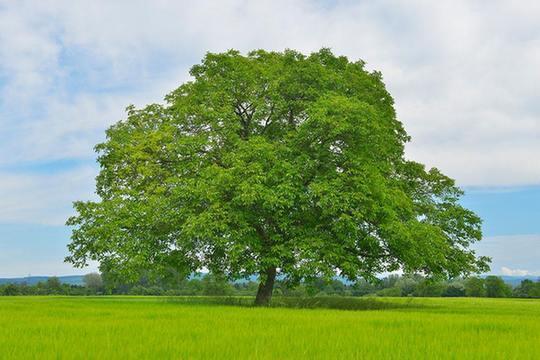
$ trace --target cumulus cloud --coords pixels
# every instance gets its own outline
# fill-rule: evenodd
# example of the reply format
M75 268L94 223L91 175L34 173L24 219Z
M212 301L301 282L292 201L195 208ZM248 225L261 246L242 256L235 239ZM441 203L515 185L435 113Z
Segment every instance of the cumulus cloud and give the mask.
M12 173L0 172L0 218L3 223L19 223L53 225L62 225L73 212L71 208L72 200L89 200L93 198L93 182L97 171L95 166L83 166L72 169L51 174L19 173Z
M526 270L518 269L511 269L507 267L502 267L501 270L502 275L513 276L522 276L533 275L530 271Z
M233 47L245 52L255 48L279 50L294 48L306 53L330 46L336 53L367 61L369 68L382 71L389 90L394 95L398 115L414 140L407 146L407 157L440 168L463 185L486 186L508 186L540 183L540 119L537 89L540 77L540 29L537 25L540 9L537 2L493 1L489 3L472 1L412 1L374 2L286 0L252 2L240 0L179 2L161 0L153 1L0 1L0 165L67 159L94 160L93 145L103 139L103 130L122 117L124 107L131 103L139 106L161 100L163 95L187 79L189 67L200 60L206 51L222 51ZM69 177L48 178L43 174L34 174L32 179L13 180L15 175L2 173L3 182L18 182L21 194L34 192L33 184L56 180L69 187ZM5 210L1 219L31 218L21 209L9 215ZM57 208L33 205L34 218L49 218L35 209L40 208L48 213ZM33 200L20 194L19 203ZM91 192L91 185L84 183L85 192Z

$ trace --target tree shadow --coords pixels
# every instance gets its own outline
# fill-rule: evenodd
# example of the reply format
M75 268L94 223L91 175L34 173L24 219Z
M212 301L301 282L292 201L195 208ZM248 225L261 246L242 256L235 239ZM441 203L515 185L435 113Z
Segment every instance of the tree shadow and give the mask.
M309 309L326 309L355 311L370 310L414 309L420 309L431 308L434 306L418 302L411 298L404 299L400 298L393 299L389 298L382 299L373 297L341 297L337 296L313 297L277 297L275 296L267 307L274 308ZM184 297L173 297L167 298L166 302L197 305L218 305L248 307L255 307L253 297L213 296L186 296Z

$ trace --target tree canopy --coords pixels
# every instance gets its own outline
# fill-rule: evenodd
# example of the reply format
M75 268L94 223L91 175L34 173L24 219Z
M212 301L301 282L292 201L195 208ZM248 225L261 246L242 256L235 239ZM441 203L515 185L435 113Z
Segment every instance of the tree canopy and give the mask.
M409 138L395 112L392 98L386 89L380 73L367 71L363 61L353 62L325 48L308 56L289 50L282 52L253 51L245 56L234 50L219 54L209 53L189 71L193 78L166 96L164 104L152 104L140 109L127 107L127 118L108 128L106 141L96 146L101 170L96 180L98 201L75 202L76 215L67 221L73 228L67 261L82 267L90 260L98 261L103 271L126 278L135 278L142 273L158 276L184 276L203 269L235 279L258 274L261 280L256 302L263 305L269 301L276 274L293 283L318 276L330 277L338 273L349 279L372 279L378 273L397 270L450 277L486 270L489 259L477 256L469 245L481 239L481 219L458 203L462 192L453 181L436 169L426 170L422 164L404 159L404 146Z

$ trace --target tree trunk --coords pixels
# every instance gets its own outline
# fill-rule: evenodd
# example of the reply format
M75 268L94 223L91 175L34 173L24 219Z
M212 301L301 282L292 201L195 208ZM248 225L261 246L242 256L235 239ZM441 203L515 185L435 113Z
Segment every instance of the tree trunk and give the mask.
M276 276L276 267L271 267L273 268L268 268L265 272L261 274L261 278L255 300L255 306L268 306L272 297L272 293Z

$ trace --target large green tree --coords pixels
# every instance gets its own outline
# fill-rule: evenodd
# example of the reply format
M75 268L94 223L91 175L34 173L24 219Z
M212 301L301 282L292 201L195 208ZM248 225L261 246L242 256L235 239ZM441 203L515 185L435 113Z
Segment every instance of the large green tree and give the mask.
M127 118L109 128L105 142L96 146L101 170L97 178L98 201L74 203L77 215L67 220L73 231L67 261L82 267L90 260L98 261L103 271L127 278L137 278L142 272L159 276L183 276L202 269L234 279L259 274L260 284L255 303L268 304L277 274L292 283L318 276L331 277L337 273L350 279L372 279L378 273L400 269L435 276L454 276L485 270L489 259L477 256L468 246L481 238L481 219L458 203L462 193L452 180L435 169L426 170L423 165L404 159L404 145L409 139L393 108L393 99L387 91L379 72L367 72L362 61L352 62L323 49L308 56L292 51L278 52L254 51L245 56L236 51L206 55L201 64L191 67L192 79L165 97L165 104L153 104L141 109L127 107Z

